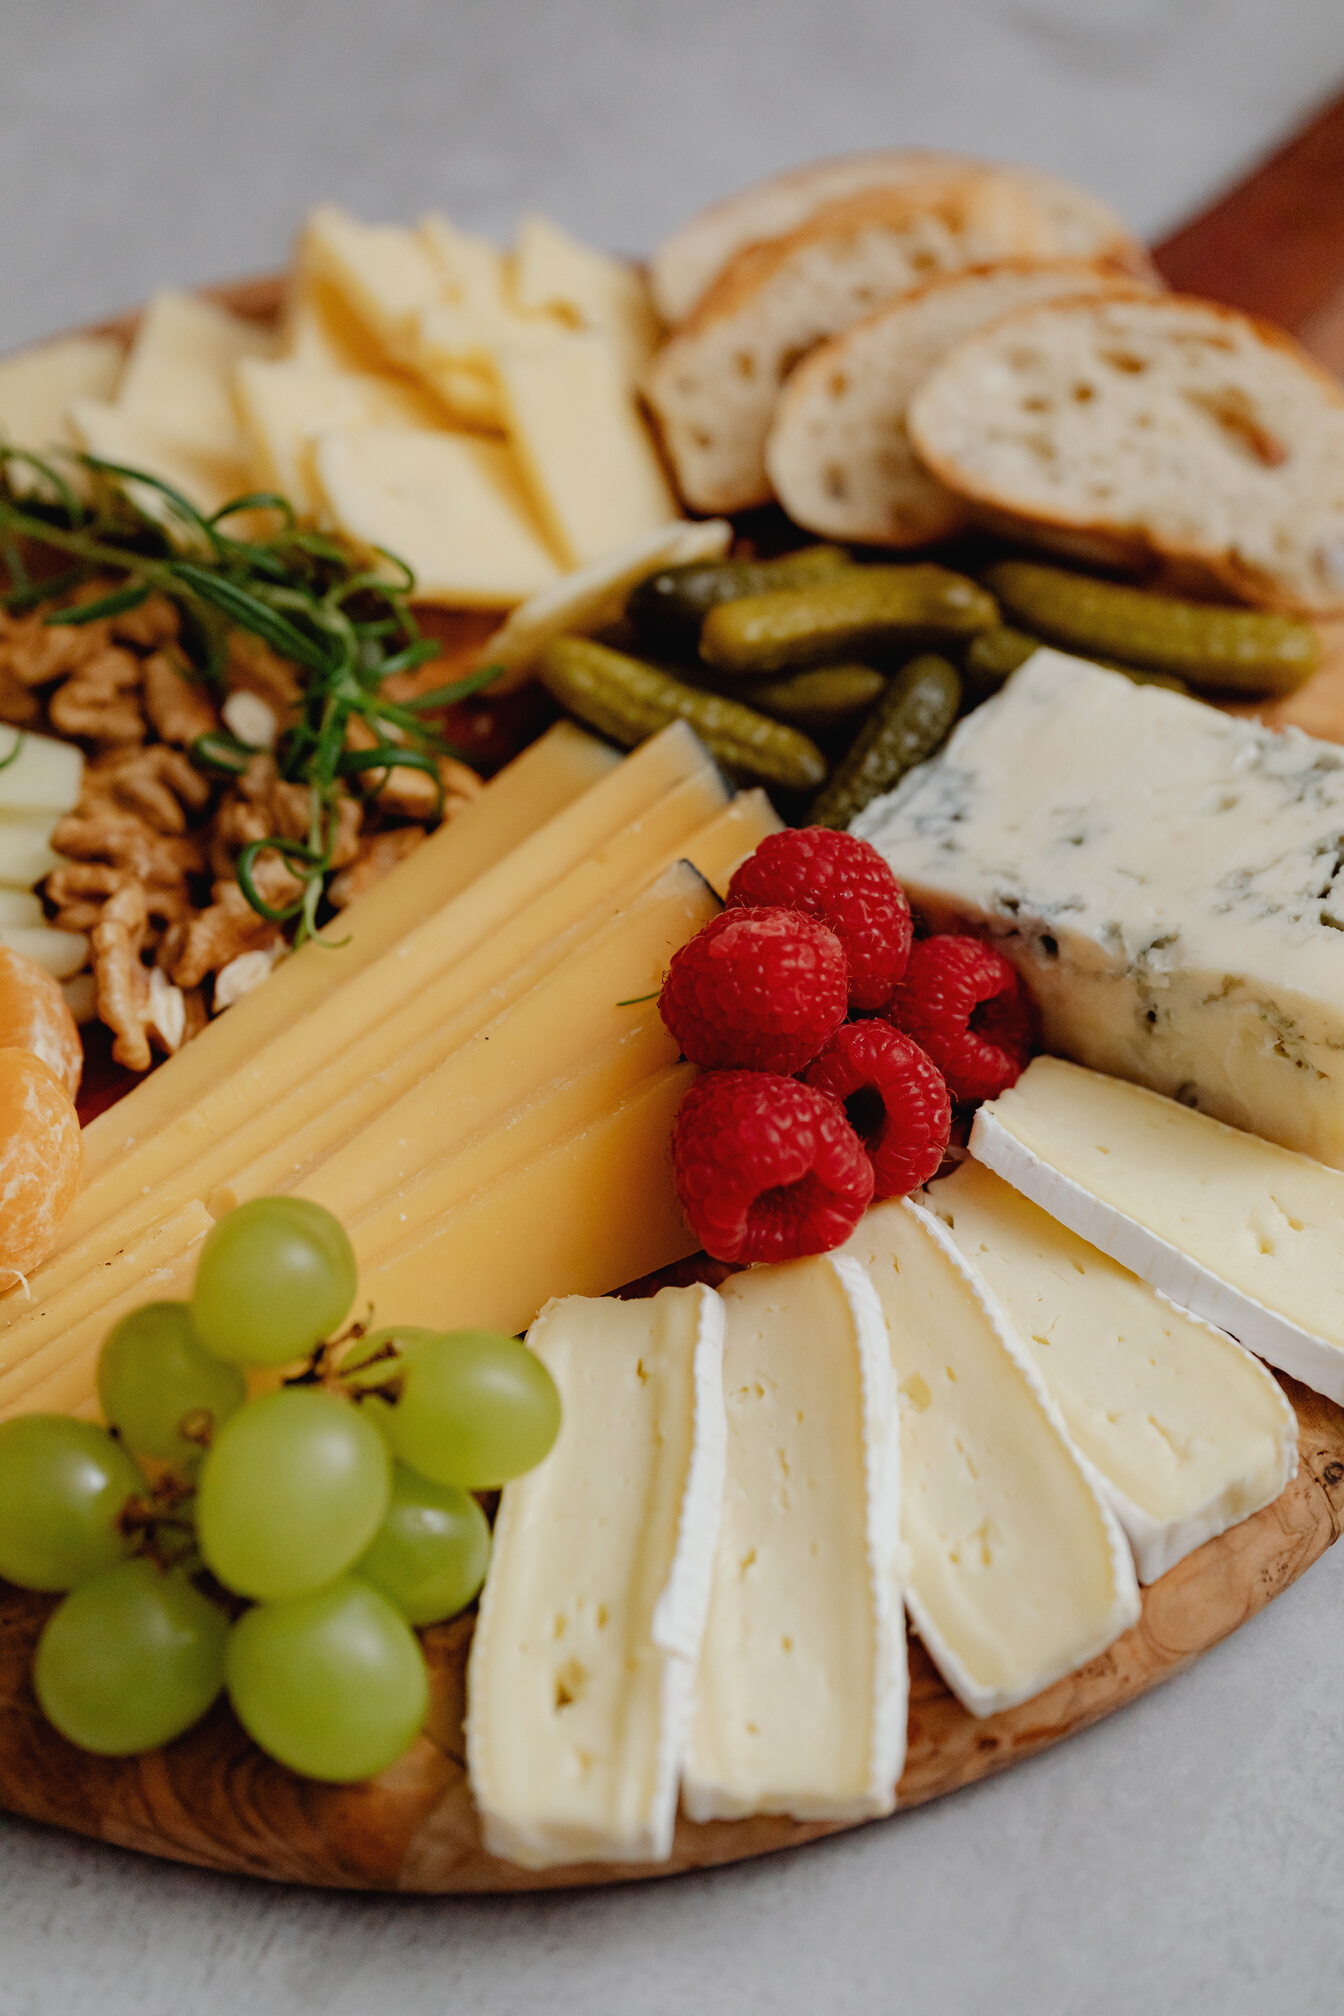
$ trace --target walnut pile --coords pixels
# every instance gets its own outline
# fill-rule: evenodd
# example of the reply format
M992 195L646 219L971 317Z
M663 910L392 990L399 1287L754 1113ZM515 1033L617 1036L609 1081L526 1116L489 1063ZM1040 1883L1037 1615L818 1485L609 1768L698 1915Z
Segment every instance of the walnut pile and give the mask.
M72 627L44 625L43 610L23 617L0 612L0 721L77 741L87 756L81 802L56 826L51 845L65 859L42 886L48 911L57 927L89 935L99 1017L113 1033L113 1057L135 1072L148 1069L155 1053L172 1054L216 1013L261 981L287 947L283 930L251 908L236 879L237 855L246 844L273 836L307 843L311 810L308 786L283 781L271 754L258 750L235 781L216 781L197 768L187 752L198 737L221 728L220 708L177 648L179 617L171 601L157 594L135 610ZM367 775L340 797L329 900L338 909L369 889L422 841L436 809L433 783L423 772L403 766ZM293 669L255 638L237 632L225 686L261 699L281 725L301 692ZM255 858L252 880L265 903L283 910L303 887L281 855L264 851ZM475 772L446 758L441 764L445 819L479 793L483 784ZM84 601L106 592L111 583L89 583L71 600ZM370 746L358 723L351 745Z

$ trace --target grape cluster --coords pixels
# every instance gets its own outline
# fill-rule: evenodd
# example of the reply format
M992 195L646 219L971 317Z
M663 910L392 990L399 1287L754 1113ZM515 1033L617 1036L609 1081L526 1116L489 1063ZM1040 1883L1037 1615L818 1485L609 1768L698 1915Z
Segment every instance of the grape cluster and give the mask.
M460 1612L481 1589L490 1552L490 1526L477 1497L540 1463L559 1432L560 1400L545 1366L517 1339L486 1331L360 1330L327 1342L348 1318L357 1287L354 1254L338 1220L308 1200L269 1197L241 1205L213 1228L202 1247L191 1302L153 1302L123 1317L101 1347L97 1389L107 1428L57 1414L25 1414L0 1425L0 1575L25 1588L65 1593L37 1643L32 1682L45 1716L74 1744L107 1756L150 1750L184 1733L226 1689L237 1718L259 1746L298 1773L337 1783L366 1778L395 1760L419 1734L428 1703L427 1669L415 1630ZM245 1370L300 1363L302 1371L250 1398Z

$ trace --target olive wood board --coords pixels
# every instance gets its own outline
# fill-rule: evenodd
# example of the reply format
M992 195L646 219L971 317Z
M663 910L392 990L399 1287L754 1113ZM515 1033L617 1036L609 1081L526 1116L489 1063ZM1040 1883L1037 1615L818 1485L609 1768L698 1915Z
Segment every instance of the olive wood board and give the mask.
M66 1743L39 1712L29 1680L34 1644L56 1600L0 1584L0 1809L160 1858L277 1881L347 1889L429 1894L529 1891L632 1881L750 1859L868 1823L806 1823L776 1816L699 1825L679 1816L671 1859L656 1865L578 1864L537 1873L487 1855L467 1781L463 1727L471 1615L422 1633L431 1679L431 1707L424 1732L407 1754L373 1781L343 1788L302 1779L256 1750L222 1701L193 1731L161 1751L130 1759L99 1759ZM1273 1504L1201 1548L1144 1591L1140 1621L1099 1657L1016 1709L978 1720L956 1703L916 1637L912 1642L907 1758L897 1792L898 1812L980 1781L1069 1737L1173 1677L1255 1615L1310 1568L1344 1527L1344 1410L1279 1374L1298 1414L1300 1463L1296 1478ZM1172 285L1278 318L1335 370L1344 363L1344 107L1341 98L1235 190L1156 249L1156 260ZM1323 658L1318 672L1287 700L1232 709L1344 743L1344 628L1322 625ZM273 322L282 308L284 276L269 275L202 290L237 313ZM425 611L425 627L443 638L447 661L470 659L489 632L489 617ZM474 731L492 742L493 769L543 725L520 713L492 721L478 703ZM94 1052L86 1120L133 1082ZM139 316L132 313L97 326L128 340Z

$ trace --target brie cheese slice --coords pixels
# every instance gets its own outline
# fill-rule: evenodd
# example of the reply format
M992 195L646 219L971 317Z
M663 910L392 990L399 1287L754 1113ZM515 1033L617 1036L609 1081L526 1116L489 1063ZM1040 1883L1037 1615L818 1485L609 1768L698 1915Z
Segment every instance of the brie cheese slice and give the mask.
M728 1424L727 1478L708 1623L698 1673L695 1724L682 1795L687 1813L698 1821L782 1812L800 1819L857 1819L891 1812L904 1755L907 1685L903 1619L898 1583L899 1453L889 1355L880 1304L862 1269L851 1259L827 1257L747 1270L725 1282L724 1384Z
M709 1288L691 1286L635 1301L573 1297L549 1303L527 1339L556 1380L564 1410L558 1440L545 1462L504 1489L468 1670L467 1762L488 1852L530 1868L594 1861L658 1862L671 1852L680 1773L689 1733L695 1672L708 1602L724 1475L723 1304Z
M1011 1090L979 1110L971 1136L971 1153L1055 1218L1190 1311L1232 1333L1243 1345L1338 1403L1344 1403L1344 1173L1221 1123L1150 1091L1047 1057L1037 1057Z
M1151 1583L1200 1545L1271 1502L1296 1472L1298 1454L1296 1414L1271 1374L1226 1334L1179 1309L1142 1280L1056 1221L978 1162L969 1161L927 1191L927 1206L947 1226L959 1250L1006 1315L1019 1344L1058 1404L1075 1449L1094 1469L1132 1545L1140 1582Z
M971 1713L983 1717L1022 1702L1100 1653L1137 1620L1140 1605L1131 1552L1115 1516L1068 1440L1059 1411L995 1305L964 1261L946 1228L927 1211L900 1199L872 1208L843 1250L867 1266L886 1318L901 1415L901 1529L906 1558L906 1602L921 1637L948 1686Z

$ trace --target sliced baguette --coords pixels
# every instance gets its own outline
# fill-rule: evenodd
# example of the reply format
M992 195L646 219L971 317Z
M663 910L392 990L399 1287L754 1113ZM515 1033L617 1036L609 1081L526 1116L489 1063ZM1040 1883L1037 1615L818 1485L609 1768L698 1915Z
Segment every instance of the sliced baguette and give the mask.
M669 236L657 250L650 275L654 300L665 322L677 324L690 314L716 277L745 246L787 235L802 227L824 206L881 187L899 187L935 176L986 169L988 165L956 154L909 148L860 152L822 160L769 177L705 209ZM1061 257L1109 260L1147 277L1151 271L1146 253L1114 211L1087 192L1039 170L1003 165L994 170L1026 192L1050 224L1050 243L1042 249Z
M1136 280L1101 262L1017 260L941 278L888 306L818 348L789 378L777 403L765 450L766 470L778 498L795 523L829 537L895 547L914 547L952 534L968 521L968 507L923 467L905 430L907 404L930 371L952 347L1003 316L1038 301L1073 295L1137 292Z
M764 461L765 440L779 388L794 366L818 343L852 326L887 300L908 293L935 274L1038 250L1043 228L1033 207L1010 186L990 175L970 174L923 182L910 190L878 190L824 210L801 231L739 252L689 320L653 358L645 386L683 495L695 509L722 512L767 501L771 494Z
M1281 330L1228 308L1188 297L1156 296L1062 301L1026 309L961 344L934 370L909 405L908 428L915 449L937 478L967 500L979 518L1035 542L1093 559L1158 568L1170 583L1312 615L1344 613L1344 389Z

